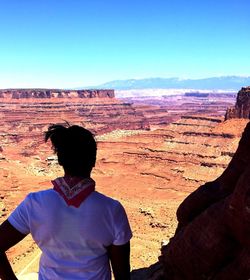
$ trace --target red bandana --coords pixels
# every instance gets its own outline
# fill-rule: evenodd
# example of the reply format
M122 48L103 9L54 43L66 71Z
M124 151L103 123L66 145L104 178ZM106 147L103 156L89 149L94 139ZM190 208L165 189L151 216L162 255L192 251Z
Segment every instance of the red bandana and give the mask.
M93 179L89 178L85 178L73 177L66 176L64 177L60 177L52 181L53 187L54 185L54 190L58 192L69 206L71 205L77 208L81 205L81 204L95 189L95 182Z

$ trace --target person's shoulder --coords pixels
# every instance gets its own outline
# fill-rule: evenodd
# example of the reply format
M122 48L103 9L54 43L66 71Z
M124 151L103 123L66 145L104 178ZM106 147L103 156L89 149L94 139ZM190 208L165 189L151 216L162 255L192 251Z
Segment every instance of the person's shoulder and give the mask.
M99 192L95 191L94 193L93 191L92 198L100 203L109 205L115 207L121 205L121 203L117 200L114 198L108 196Z
M93 197L96 199L104 201L111 203L118 203L118 200L115 199L111 197L97 191L94 191L93 193Z
M35 196L46 195L50 195L55 192L54 191L53 189L44 189L46 190L41 190L33 192L31 192L27 195L32 197Z
M29 200L39 200L44 198L53 197L55 196L55 191L52 189L45 189L47 190L42 190L34 192L30 192L27 196L26 199Z

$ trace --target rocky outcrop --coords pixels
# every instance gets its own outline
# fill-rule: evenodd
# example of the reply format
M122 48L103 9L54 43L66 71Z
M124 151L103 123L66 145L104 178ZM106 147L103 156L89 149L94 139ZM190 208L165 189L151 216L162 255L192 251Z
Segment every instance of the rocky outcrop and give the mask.
M202 186L186 198L177 210L178 226L175 234L168 245L162 247L162 254L160 258L161 267L158 269L162 271L161 276L156 279L175 280L198 280L202 279L225 280L246 280L250 278L250 247L249 236L250 228L249 224L250 218L250 189L249 185L250 175L250 151L249 147L250 135L250 123L248 123L242 137L237 150L227 168L219 178Z
M250 119L250 86L246 87L244 87L238 92L237 97L236 103L234 107L230 108L227 109L225 117L225 120L233 118L241 118Z
M50 89L2 89L4 90L0 90L0 98L22 99L33 98L40 98L44 99L51 98L113 98L115 97L114 90L110 89L110 90L103 89L83 90L72 90Z

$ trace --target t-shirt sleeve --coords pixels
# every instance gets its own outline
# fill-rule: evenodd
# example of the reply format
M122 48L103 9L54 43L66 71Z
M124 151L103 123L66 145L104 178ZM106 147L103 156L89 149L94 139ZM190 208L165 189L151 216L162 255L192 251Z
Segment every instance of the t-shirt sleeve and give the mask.
M29 213L28 208L30 204L30 195L28 195L17 207L10 215L8 218L9 223L20 232L23 234L28 234L30 233L29 218Z
M115 210L114 217L114 238L113 245L123 245L127 243L132 237L132 233L127 216L125 210L122 205L118 202L118 203Z

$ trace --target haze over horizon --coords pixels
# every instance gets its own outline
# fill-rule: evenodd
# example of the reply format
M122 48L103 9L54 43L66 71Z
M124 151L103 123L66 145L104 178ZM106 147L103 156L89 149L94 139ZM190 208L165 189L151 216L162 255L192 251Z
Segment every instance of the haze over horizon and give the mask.
M34 1L28 0L21 1L15 0L1 3L0 31L0 88L23 88L27 87L46 88L69 88L96 85L116 80L137 79L156 77L168 78L173 77L198 79L203 78L232 75L241 76L250 76L250 59L249 55L250 41L249 31L250 23L249 13L250 9L250 4L249 0L209 1L186 0L167 1L163 0L147 1L139 0L135 1L129 0L122 2L111 0L104 1L98 0L87 1L73 0L63 0L59 2L55 0Z

